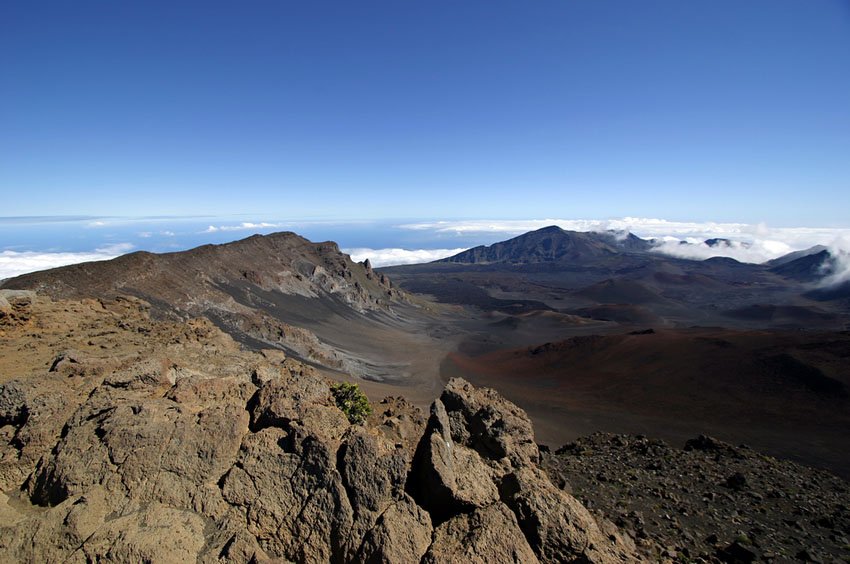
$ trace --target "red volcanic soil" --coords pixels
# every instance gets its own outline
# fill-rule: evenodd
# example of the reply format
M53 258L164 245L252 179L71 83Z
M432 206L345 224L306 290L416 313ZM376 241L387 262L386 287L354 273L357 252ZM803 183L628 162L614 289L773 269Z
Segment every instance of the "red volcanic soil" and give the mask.
M850 333L739 331L702 329L662 330L648 334L590 335L532 347L496 351L477 356L453 353L443 363L443 377L462 376L476 384L494 387L529 411L538 430L538 440L557 446L593 431L642 433L678 442L705 432L733 443L745 442L768 453L827 468L846 477L850 476L850 456L845 452L850 423Z
M661 318L648 309L639 305L619 303L614 304L608 303L583 308L576 310L576 313L597 320L608 320L626 324L634 324L651 325L658 324L663 322Z

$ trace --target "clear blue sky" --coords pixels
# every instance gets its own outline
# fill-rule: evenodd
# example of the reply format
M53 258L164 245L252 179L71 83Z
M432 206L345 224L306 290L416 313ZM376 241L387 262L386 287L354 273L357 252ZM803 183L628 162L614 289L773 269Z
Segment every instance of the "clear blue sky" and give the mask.
M120 215L253 214L291 218L617 217L626 215L678 219L848 226L850 218L850 4L847 0L649 1L566 0L523 2L392 1L290 2L68 1L10 0L0 3L0 187L3 216L69 214Z

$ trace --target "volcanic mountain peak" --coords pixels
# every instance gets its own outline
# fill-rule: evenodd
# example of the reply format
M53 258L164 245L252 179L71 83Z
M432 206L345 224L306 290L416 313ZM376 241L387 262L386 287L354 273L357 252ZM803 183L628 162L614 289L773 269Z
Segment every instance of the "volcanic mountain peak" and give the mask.
M629 233L624 235L614 231L600 232L586 232L566 231L557 226L548 226L505 241L486 246L476 247L437 262L470 263L486 264L491 263L506 263L521 264L606 258L624 252L645 251L651 244Z
M744 241L734 241L727 238L712 238L704 240L704 244L711 248L732 248L736 246L739 246L746 249L751 247L753 245L751 243Z
M220 245L206 245L180 252L157 254L141 251L128 254L109 261L83 263L25 275L5 281L4 287L46 289L51 295L68 296L109 295L116 292L141 294L150 297L169 297L168 303L181 308L191 309L192 298L207 292L210 286L247 281L263 289L293 295L312 297L325 293L340 297L355 309L365 310L380 307L400 297L385 278L376 275L362 264L356 264L333 242L313 243L291 232L282 232L265 235L256 235L237 241Z
M807 254L798 255L790 260L784 261L772 266L772 271L785 277L806 282L811 282L820 280L832 272L834 267L834 258L828 249L824 249L814 253L803 252ZM780 257L781 260L786 257Z
M767 261L765 264L772 267L777 267L782 265L807 256L817 254L823 251L827 251L828 247L821 245L817 245L803 250L790 252L780 257Z
M136 252L108 261L84 263L25 275L5 281L2 287L14 289L34 289L56 298L114 297L120 295L133 295L151 303L157 316L175 319L206 316L238 339L255 346L282 347L303 358L330 367L362 374L362 369L349 362L339 346L331 346L326 341L341 342L337 336L323 338L321 331L336 331L347 323L352 334L362 333L365 320L361 313L392 316L394 306L406 303L406 295L393 287L389 279L363 264L355 263L332 242L313 243L293 233L285 232L266 235L255 235L242 240L220 245L206 245L186 251L162 254Z

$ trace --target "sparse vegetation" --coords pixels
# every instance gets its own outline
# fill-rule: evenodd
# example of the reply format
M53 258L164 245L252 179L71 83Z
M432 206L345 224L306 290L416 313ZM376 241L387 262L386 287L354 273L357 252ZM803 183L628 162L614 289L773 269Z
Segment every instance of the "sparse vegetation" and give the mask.
M359 388L357 384L342 382L331 387L336 403L339 408L347 417L350 423L355 424L360 424L364 422L372 412L372 408L366 396Z

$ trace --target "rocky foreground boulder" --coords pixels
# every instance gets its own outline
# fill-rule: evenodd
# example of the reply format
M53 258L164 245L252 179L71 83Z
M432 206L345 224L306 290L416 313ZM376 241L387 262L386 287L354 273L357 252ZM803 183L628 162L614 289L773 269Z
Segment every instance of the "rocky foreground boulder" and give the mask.
M336 405L327 379L278 351L247 352L205 319L183 323L151 320L147 303L134 299L60 301L30 295L7 298L0 331L0 561L39 562L133 561L164 562L630 562L640 558L632 541L611 524L594 518L576 499L554 485L539 465L540 457L527 414L491 390L475 388L463 380L451 380L425 420L415 407L396 397L384 401L365 425L352 425Z

